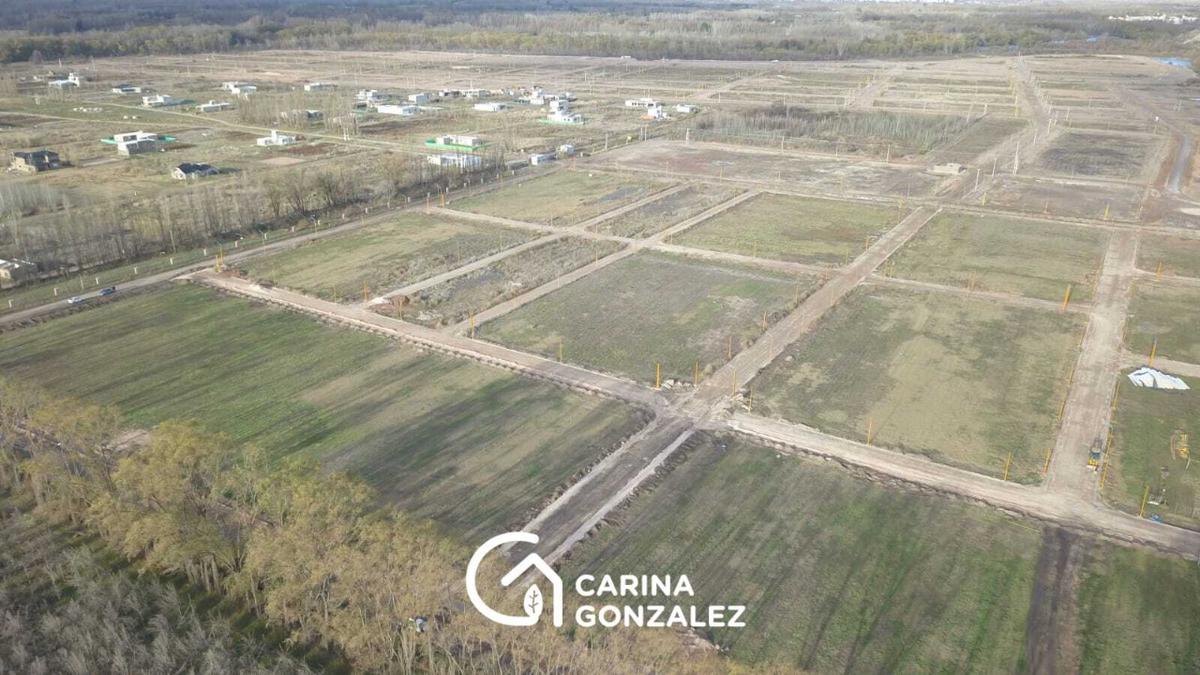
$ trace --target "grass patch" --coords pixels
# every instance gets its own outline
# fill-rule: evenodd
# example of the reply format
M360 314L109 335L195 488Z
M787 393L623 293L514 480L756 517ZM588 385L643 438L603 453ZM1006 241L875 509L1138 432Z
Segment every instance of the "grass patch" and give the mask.
M741 191L733 188L710 185L693 185L621 215L601 223L593 228L597 232L611 235L642 238L651 236L660 231L700 213L737 195Z
M1138 251L1138 268L1155 273L1162 264L1162 274L1200 278L1200 240L1143 234L1140 239Z
M467 320L472 312L478 312L526 292L551 280L616 251L620 247L617 243L569 238L539 246L496 262L486 267L420 291L411 299L411 304L404 309L406 319L429 326L442 326Z
M1192 561L1164 557L1144 551L1105 545L1098 550L1085 568L1079 589L1079 608L1080 672L1117 675L1127 673L1187 674L1200 671L1200 634L1197 630L1197 608L1200 604L1200 568Z
M1126 345L1130 350L1148 356L1157 340L1156 356L1200 364L1200 331L1195 330L1200 324L1200 290L1162 285L1156 285L1150 282L1137 282L1135 286L1126 333Z
M561 342L565 359L591 368L618 373L643 382L654 383L656 361L662 364L662 378L691 382L696 360L704 372L710 372L761 334L764 313L769 325L785 314L815 286L812 278L796 279L739 266L707 263L668 254L642 253L620 261L537 300L480 328L486 339L556 357Z
M451 204L454 209L530 222L555 225L570 225L614 209L667 187L666 183L635 177L607 173L560 170L548 175L456 201Z
M894 256L892 273L900 277L961 287L968 286L973 278L977 289L1010 293L1048 300L1062 300L1067 284L1072 284L1072 299L1089 300L1106 251L1107 235L1099 231L1000 217L950 213L942 213L926 224L919 233Z
M641 415L617 403L584 396L467 361L413 351L376 336L329 327L305 317L189 286L137 297L34 327L0 335L0 372L40 383L55 392L118 405L133 426L148 427L168 418L193 418L240 441L256 443L277 457L302 456L360 475L380 490L382 498L470 538L518 526L571 477L642 424Z
M1139 175L1148 156L1152 140L1140 137L1128 137L1117 135L1068 132L1051 143L1038 160L1038 164L1046 169L1060 174L1130 179Z
M1039 545L1040 530L986 508L882 487L825 464L777 454L739 440L707 438L653 490L641 493L600 532L573 552L564 577L585 573L688 575L696 594L689 604L746 604L746 629L719 629L707 635L741 661L782 663L809 672L1013 672L1021 669L1025 625Z
M875 444L923 454L936 460L993 475L1000 475L1010 451L1013 456L1010 479L1033 483L1039 479L1046 450L1052 445L1057 425L1056 418L1083 329L1083 320L1074 315L1017 308L973 299L878 288L858 291L834 308L815 331L792 346L753 382L755 401L769 416L780 417L849 438L865 440L869 427Z
M1123 374L1119 381L1118 403L1113 425L1111 461L1106 479L1105 497L1124 510L1138 513L1147 485L1151 489L1149 500L1162 503L1147 505L1146 515L1158 515L1168 521L1191 527L1200 526L1200 462L1195 470L1190 469L1188 458L1172 451L1172 437L1177 432L1187 432L1191 454L1200 453L1200 380L1185 378L1191 389L1187 391L1166 391L1135 387Z
M435 215L409 212L383 223L370 225L345 234L313 241L290 250L240 263L238 267L254 278L339 302L362 301L364 283L372 293L381 293L446 271L528 240L530 234L496 226L467 223Z
M793 262L840 265L863 252L868 240L886 231L898 221L901 215L894 209L857 203L798 197L767 193L745 201L695 226L673 240L677 243L707 249Z

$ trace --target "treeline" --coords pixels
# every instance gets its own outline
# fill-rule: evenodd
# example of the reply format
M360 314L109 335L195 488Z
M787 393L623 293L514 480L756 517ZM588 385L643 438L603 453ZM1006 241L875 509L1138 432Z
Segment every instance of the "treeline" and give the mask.
M569 635L544 625L521 630L495 626L464 606L462 584L466 552L431 525L379 504L371 489L359 480L300 461L277 468L264 453L185 421L166 421L153 430L146 445L127 449L117 442L122 420L115 408L53 397L34 387L0 378L0 490L31 494L38 517L94 533L146 573L181 575L210 591L230 596L267 621L288 631L297 644L320 644L341 654L358 670L377 672L449 672L596 673L683 670L700 673L738 672L739 666L709 652L690 654L676 634L660 631L576 631ZM485 585L497 582L500 570L488 569Z
M495 52L695 59L827 59L948 55L1003 50L1040 51L1147 51L1172 46L1195 54L1197 45L1186 42L1187 28L1162 24L1136 26L1108 21L1102 9L1056 6L888 7L817 3L795 6L666 5L624 1L582 3L515 1L498 3L466 2L449 5L430 2L337 4L325 1L296 5L268 0L214 4L159 0L131 14L125 5L99 9L67 4L27 7L15 2L0 12L0 22L25 30L0 37L0 62L11 62L106 56L194 53L266 48L483 50Z
M237 239L292 226L335 220L349 207L397 203L410 198L420 198L472 178L472 173L493 171L503 163L503 154L493 153L478 170L467 171L430 165L423 156L391 154L375 156L371 161L349 167L276 171L243 181L218 181L165 192L154 198L135 201L120 200L76 205L67 194L29 186L12 186L0 190L0 252L37 264L44 275L135 261L150 257L227 244Z
M190 596L169 583L148 575L137 577L112 570L110 564L80 544L53 551L34 550L11 562L21 568L23 583L37 587L28 592L0 592L0 663L16 672L40 675L55 673L82 675L99 672L160 673L186 672L266 674L313 672L303 663L267 645L233 631L228 618L199 612ZM15 528L28 522L27 531L46 527L35 518L21 516L6 525ZM2 541L10 548L20 546L21 542Z
M851 152L859 148L873 149L881 154L890 147L889 154L923 153L966 129L972 122L967 116L924 114L903 114L884 111L815 111L777 101L771 105L732 111L711 111L697 121L695 139L704 140L706 132L752 144L778 145L785 140L811 139L839 144L843 151Z

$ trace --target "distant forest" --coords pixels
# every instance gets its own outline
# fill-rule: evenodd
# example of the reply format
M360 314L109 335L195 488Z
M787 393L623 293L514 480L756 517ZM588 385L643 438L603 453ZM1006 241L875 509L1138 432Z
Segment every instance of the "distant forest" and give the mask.
M809 59L936 56L994 52L1101 51L1193 56L1200 54L1195 25L1114 22L1106 18L1119 9L1113 4L1080 5L1067 3L960 5L833 3L716 2L712 0L359 0L208 0L201 2L178 0L8 0L0 5L0 63L127 55L195 53L271 48L386 50L420 49L552 54L627 55L640 58ZM1119 12L1187 12L1187 5L1121 6Z

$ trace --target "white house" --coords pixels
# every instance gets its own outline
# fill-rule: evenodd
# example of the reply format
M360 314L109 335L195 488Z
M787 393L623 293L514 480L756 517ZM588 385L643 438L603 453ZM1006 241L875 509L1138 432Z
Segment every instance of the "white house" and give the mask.
M459 135L446 134L435 137L434 141L436 144L448 146L461 146L475 148L483 147L484 143L480 137L467 135Z
M209 102L197 105L197 112L204 113L210 113L228 110L231 108L231 104L227 102L223 102L214 100L210 100Z
M475 88L462 91L462 95L468 99L480 99L489 97L491 95L491 91L487 89Z
M648 106L644 115L643 116L644 119L653 120L666 120L670 118L661 104L657 104L652 106Z
M423 92L408 95L407 100L411 103L417 105L426 105L429 101L429 95Z
M157 133L140 131L118 134L114 134L113 141L116 146L118 154L128 156L159 150L160 139Z
M67 89L81 86L84 79L76 73L70 72L67 78L51 80L47 83L49 87L61 89Z
M119 84L111 89L111 93L124 95L131 94L139 94L145 92L147 88L139 85Z
M156 94L142 97L142 106L150 108L172 106L180 104L181 100L177 99L170 95L164 94Z
M692 114L698 112L699 108L697 105L691 104L681 104L683 103L675 105L675 112L683 114Z
M420 109L415 105L380 104L376 106L376 111L381 114L407 116L413 116L418 114Z
M334 90L338 87L335 83L319 82L311 82L304 85L304 91L309 92Z
M553 161L557 157L552 153L534 153L529 156L530 164L535 166Z
M259 146L282 146L294 144L297 140L295 136L280 133L273 128L268 136L258 138L255 143Z
M497 102L485 102L483 103L478 103L474 104L473 108L478 111L489 112L501 112L507 109L508 107L507 103Z
M382 100L386 100L387 96L374 89L360 89L356 94L356 100L361 102L372 103Z
M583 117L580 113L572 112L568 110L558 110L547 114L547 121L558 124L583 124Z
M640 108L661 107L661 103L652 98L644 97L637 99L627 99L624 104L626 108Z
M442 167L456 167L462 169L475 169L482 166L482 158L477 155L458 153L444 153L437 155L431 155L427 157L427 161L432 164Z

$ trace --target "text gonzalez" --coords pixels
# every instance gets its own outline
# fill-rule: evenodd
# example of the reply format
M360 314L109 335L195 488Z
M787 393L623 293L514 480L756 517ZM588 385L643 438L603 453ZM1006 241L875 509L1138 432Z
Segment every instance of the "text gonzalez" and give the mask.
M582 627L600 626L610 628L618 626L659 628L678 627L703 628L743 628L745 624L742 618L746 608L742 605L710 605L703 607L688 605L582 604L575 612L576 624ZM582 598L679 597L694 597L693 588L686 574L678 577L650 575L620 575L615 578L609 575L601 576L598 581L594 575L584 574L575 579L575 591Z

